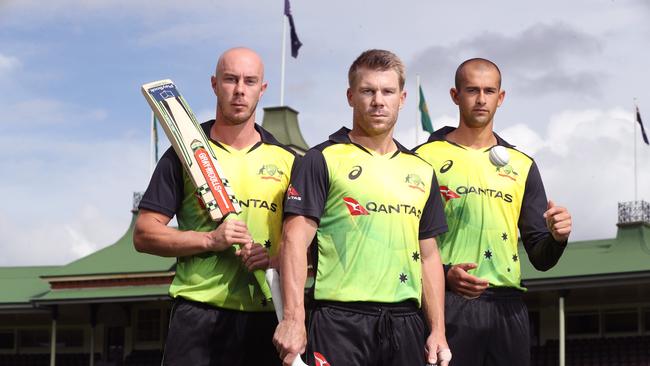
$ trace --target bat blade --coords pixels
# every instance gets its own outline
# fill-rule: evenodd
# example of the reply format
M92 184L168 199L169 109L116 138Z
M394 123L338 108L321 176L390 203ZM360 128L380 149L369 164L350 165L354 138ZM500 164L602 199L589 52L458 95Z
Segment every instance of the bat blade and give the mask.
M171 80L167 79L145 84L142 87L142 92L164 130L167 136L188 174L197 188L197 193L201 198L212 219L218 221L229 214L234 213L239 214L241 210L227 179L220 166L206 136L187 103Z

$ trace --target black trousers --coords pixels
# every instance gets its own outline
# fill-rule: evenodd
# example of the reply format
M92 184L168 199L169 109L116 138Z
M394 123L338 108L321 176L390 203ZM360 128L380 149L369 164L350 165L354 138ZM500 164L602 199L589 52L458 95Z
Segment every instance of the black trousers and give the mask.
M509 365L526 366L530 365L530 338L528 312L522 298L522 292L515 289L487 289L478 299L467 299L450 291L446 291L445 304L446 335L453 357L450 366L486 366Z
M165 346L162 365L169 366L240 366L281 365L281 361L272 343L272 338L277 324L277 320L274 312L246 312L223 309L179 298L174 301L168 335Z
M424 348L426 338L425 325L421 313L414 303L408 302L396 304L368 303L318 302L312 312L309 324L306 360L309 365L320 366L395 366L417 365L421 366L425 365Z

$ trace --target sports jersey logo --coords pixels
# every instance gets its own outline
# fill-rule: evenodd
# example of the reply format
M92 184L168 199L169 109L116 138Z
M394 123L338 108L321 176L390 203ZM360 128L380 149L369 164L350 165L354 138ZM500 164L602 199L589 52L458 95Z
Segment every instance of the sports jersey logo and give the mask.
M369 215L369 213L358 201L353 198L349 197L344 197L343 199L349 211L352 216L363 215Z
M276 165L272 164L265 164L260 168L257 174L261 176L261 178L267 180L269 179L280 182L282 180L280 179L284 174L284 172L279 169Z
M517 176L518 178L518 173L513 169L511 165L506 165L502 167L496 167L496 172L497 172L499 176L508 178L514 181L516 181Z
M350 180L354 180L358 178L361 175L362 171L362 167L357 165L355 166L353 166L352 170L349 172L348 177Z
M301 195L298 192L291 184L288 186L287 193L287 200L292 200L301 201L302 199Z
M419 175L415 174L408 174L405 179L405 181L408 185L411 188L416 189L422 192L425 192L424 187L425 189L425 185Z
M331 366L331 364L327 361L323 355L317 352L315 352L313 353L316 364L316 366Z
M495 189L470 186L458 186L456 190L457 194L464 195L475 194L479 196L484 196L492 198L499 198L503 200L508 203L512 203L513 199L512 195Z
M441 195L445 198L445 201L449 201L451 199L460 198L460 195L459 195L451 189L450 189L446 186L441 186L439 187Z
M453 165L453 161L451 160L446 160L444 164L440 169L440 173L443 174L450 170L451 169Z

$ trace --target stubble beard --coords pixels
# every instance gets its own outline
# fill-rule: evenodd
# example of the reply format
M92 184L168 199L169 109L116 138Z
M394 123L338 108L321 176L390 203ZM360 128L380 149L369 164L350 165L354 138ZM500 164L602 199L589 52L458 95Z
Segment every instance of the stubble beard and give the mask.
M226 108L225 110L219 101L217 104L219 113L220 111L224 121L231 125L238 125L246 123L252 117L255 112L257 106L257 102L249 109L243 112L239 113L226 113Z

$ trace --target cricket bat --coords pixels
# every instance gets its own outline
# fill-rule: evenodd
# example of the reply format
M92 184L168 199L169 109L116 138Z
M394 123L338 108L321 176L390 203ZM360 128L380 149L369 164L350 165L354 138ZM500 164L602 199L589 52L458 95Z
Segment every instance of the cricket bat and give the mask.
M196 187L198 196L200 196L212 220L218 222L224 220L230 214L239 214L241 209L227 178L220 166L206 136L191 109L174 84L171 80L167 79L149 83L142 85L142 92L144 96L164 130L182 164ZM255 270L254 275L267 301L271 299L271 292L266 282L263 270Z

